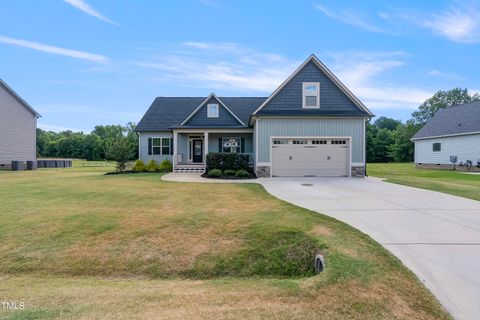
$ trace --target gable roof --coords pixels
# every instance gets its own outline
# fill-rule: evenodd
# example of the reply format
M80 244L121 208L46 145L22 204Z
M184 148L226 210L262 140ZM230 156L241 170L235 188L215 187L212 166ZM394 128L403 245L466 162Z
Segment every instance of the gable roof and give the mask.
M39 113L34 110L26 101L22 98L10 87L1 79L0 80L0 86L2 87L8 92L23 106L29 111L37 118L41 117Z
M181 125L185 125L205 104L210 100L213 98L214 99L223 107L238 121L240 125L245 126L245 123L240 120L216 95L212 92L185 120L181 123Z
M260 112L283 88L310 62L313 62L339 89L350 99L359 110L361 114L366 115L370 117L374 116L372 112L345 86L314 54L312 54L269 96L259 107L259 108L254 111L252 115L253 116ZM320 108L314 113L319 114L323 112ZM311 114L312 112L311 110L305 114ZM297 112L296 114L300 114L303 112Z
M155 131L169 131L173 128L188 128L180 124L205 101L206 97L157 97L153 102L138 124L135 130L138 132ZM267 98L265 97L220 97L219 99L244 124L248 124L251 113ZM239 127L246 127L246 125L242 126L239 122Z
M414 136L412 140L446 136L455 135L459 135L475 133L480 133L480 101L476 101L470 103L454 106L438 111Z

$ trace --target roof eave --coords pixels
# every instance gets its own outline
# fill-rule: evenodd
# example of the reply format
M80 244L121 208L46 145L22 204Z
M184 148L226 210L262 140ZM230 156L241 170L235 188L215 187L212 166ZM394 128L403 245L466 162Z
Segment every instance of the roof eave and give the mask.
M34 115L36 119L40 118L42 116L32 107L20 96L9 86L1 79L0 80L0 85L5 89L21 104Z

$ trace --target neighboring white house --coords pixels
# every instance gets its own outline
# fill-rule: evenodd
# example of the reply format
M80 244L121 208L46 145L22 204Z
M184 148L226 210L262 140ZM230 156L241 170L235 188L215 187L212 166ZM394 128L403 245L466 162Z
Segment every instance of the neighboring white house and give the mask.
M3 81L0 78L0 166L10 165L12 160L23 161L29 161L36 160L36 130L37 120L40 116L35 110Z
M479 170L478 166L480 161L480 101L470 103L451 107L441 110L421 128L412 139L415 144L415 162L417 166L431 167L452 168L451 157L456 157L456 166L472 162L472 170Z

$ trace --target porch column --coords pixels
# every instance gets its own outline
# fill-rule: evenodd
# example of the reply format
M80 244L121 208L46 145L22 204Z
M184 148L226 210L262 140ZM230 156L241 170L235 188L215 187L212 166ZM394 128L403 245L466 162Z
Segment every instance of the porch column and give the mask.
M174 171L175 169L175 168L177 160L177 143L178 139L177 132L175 131L173 131L173 153L172 166Z
M208 152L208 131L204 131L204 145L203 160L205 167L206 165L206 156Z

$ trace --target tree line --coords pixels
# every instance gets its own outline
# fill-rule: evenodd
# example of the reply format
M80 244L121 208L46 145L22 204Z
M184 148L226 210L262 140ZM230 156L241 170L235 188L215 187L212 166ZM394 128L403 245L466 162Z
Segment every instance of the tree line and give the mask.
M65 131L59 133L37 129L37 157L60 158L74 158L90 160L110 160L109 151L112 145L122 144L127 150L129 160L134 160L138 158L138 137L135 131L135 124L129 122L126 126L118 125L101 125L95 126L94 130L90 133Z
M470 94L467 89L456 88L448 91L439 91L419 106L418 110L414 111L411 118L405 123L391 118L381 117L366 125L367 162L408 162L413 161L414 145L411 139L422 126L441 109L456 105L467 103L476 100L480 100L480 94ZM37 153L38 157L76 158L90 160L113 160L121 155L129 160L138 159L138 135L134 132L135 126L132 122L124 126L118 125L97 125L91 133L64 131L59 133L37 129Z
M366 131L367 157L367 162L409 162L413 161L414 151L414 143L410 140L422 126L440 110L452 106L480 100L480 94L470 94L467 89L456 88L446 91L439 91L419 106L418 110L414 111L411 118L405 123L391 118L381 117L372 122L367 123Z

